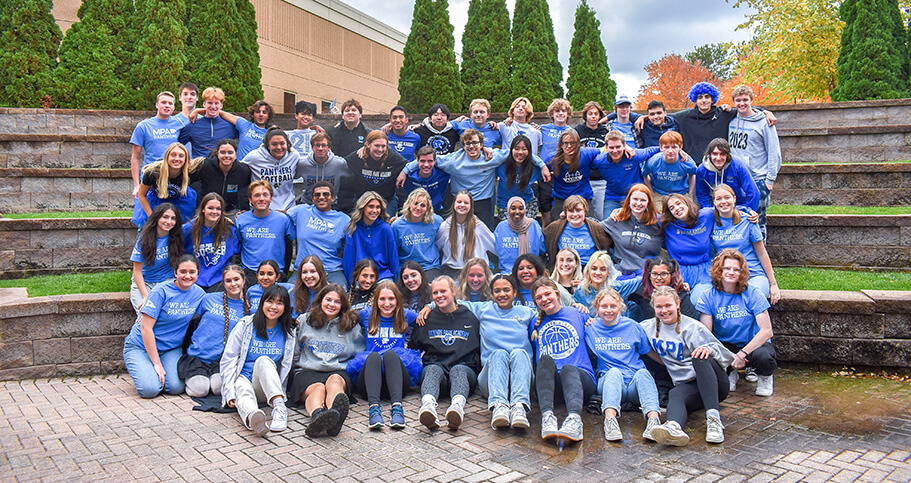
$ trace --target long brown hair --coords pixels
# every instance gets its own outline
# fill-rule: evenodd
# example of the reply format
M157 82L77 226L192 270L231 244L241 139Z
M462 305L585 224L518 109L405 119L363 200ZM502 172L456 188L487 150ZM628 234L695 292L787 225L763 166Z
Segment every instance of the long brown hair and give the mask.
M396 333L403 334L407 329L407 323L404 313L404 300L402 294L394 282L390 280L383 280L376 285L372 298L372 309L368 324L367 332L372 335L377 335L380 324L380 310L378 307L378 301L381 291L385 289L392 292L396 300L396 306L393 317L393 328Z
M338 325L340 332L347 333L359 324L359 317L357 313L350 310L350 304L346 293L343 287L337 284L328 284L319 291L314 299L307 316L307 323L312 327L316 329L321 329L326 326L331 319L323 312L321 305L322 301L328 293L335 292L338 296L340 300L340 309L338 317Z
M461 195L467 196L469 200L469 210L466 216L463 240L464 244L462 260L468 260L473 256L475 245L475 231L478 221L474 213L474 201L469 192L465 190L461 190L454 196L456 198ZM458 227L457 216L453 207L452 213L449 219L450 224L449 231L449 240L450 252L454 258L458 251Z
M223 291L223 305L225 325L224 334L224 343L226 344L229 333L230 322L229 313L229 298L227 292ZM224 268L222 273L223 277L229 272L235 272L240 274L242 283L245 285L245 275L243 269L239 265L229 264ZM251 305L247 297L245 288L242 284L240 296L243 304L243 315L245 316L249 315Z
M217 251L223 242L234 235L232 230L233 224L224 214L225 206L225 201L218 193L212 192L205 195L202 199L196 212L196 216L192 226L191 235L193 243L194 252L199 249L203 232L205 228L205 217L204 210L207 204L215 199L221 205L222 213L219 219L211 230L213 234L214 244L214 250Z
M534 300L537 289L544 287L549 288L557 294L557 302L559 305L559 289L556 282L546 277L542 276L535 280L531 287L531 295ZM538 315L531 338L533 341L538 339L538 329L542 322L545 315L544 311L538 308Z
M686 227L691 228L695 227L696 223L698 222L699 208L691 198L678 193L673 193L664 198L661 222L661 232L664 233L668 227L676 221L681 221ZM670 211L669 205L671 201L676 199L681 201L687 206L688 210L686 217L682 220L678 220Z
M566 166L568 172L574 172L579 170L581 149L580 138L575 129L568 128L560 134L558 142L557 151L552 162L554 176L558 176L563 166ZM566 156L563 146L564 138L568 138L576 144L576 148L571 156Z
M719 191L725 191L731 194L734 200L735 206L733 210L732 221L735 225L740 223L741 219L739 211L736 207L737 198L733 188L726 184L720 183L713 188L711 192L712 202L714 208L714 202L715 194ZM722 226L721 218L717 208L712 209L717 226Z
M356 208L351 214L350 221L346 230L346 235L351 235L356 231L358 222L363 220L366 207L371 201L377 200L380 204L380 210L381 212L378 221L388 222L389 216L386 210L387 208L386 202L379 193L372 191L367 191L361 195L356 204Z
M724 261L727 259L733 259L738 261L741 271L733 294L741 294L747 290L749 282L750 275L747 262L744 256L738 251L732 248L724 248L713 260L709 271L712 281L712 287L720 292L725 292L722 278Z
M317 293L328 284L327 276L323 265L319 258L313 255L309 255L304 257L298 266L295 275L296 279L293 288L293 301L295 310L299 313L304 313L309 310L311 289L304 284L301 277L301 271L304 265L308 263L313 264L319 276L319 280L316 287L312 290Z

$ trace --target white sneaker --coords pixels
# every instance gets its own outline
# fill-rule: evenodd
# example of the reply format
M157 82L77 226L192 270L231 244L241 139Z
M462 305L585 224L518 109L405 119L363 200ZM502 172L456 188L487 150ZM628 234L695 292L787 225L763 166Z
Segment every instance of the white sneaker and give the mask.
M605 417L603 425L605 436L606 441L621 441L623 437L618 421L616 417Z
M287 408L283 403L282 405L273 407L271 414L271 420L270 429L274 432L280 432L287 429L287 423L288 413Z
M456 403L452 403L449 407L446 413L446 418L448 422L448 428L451 430L455 430L459 428L463 421L464 413L463 405Z
M552 411L548 411L542 414L541 435L543 439L547 440L556 437L559 431L557 418Z
M263 411L258 409L251 413L248 418L249 422L249 427L253 432L259 436L264 436L269 432L269 428L266 424L266 419L265 415Z
M437 403L429 401L422 403L419 413L419 421L426 427L431 430L435 430L439 428L439 425L437 417Z
M577 442L583 440L583 423L579 414L570 413L563 422L559 430L559 436L571 442Z
M646 428L642 434L642 438L652 441L656 441L652 433L653 429L657 426L661 424L659 417L652 417L647 419L647 424Z
M716 444L724 442L724 427L719 417L707 416L706 425L706 442Z
M499 403L495 405L492 414L491 427L494 429L509 427L510 423L510 407L505 403Z
M762 396L767 397L773 395L773 375L767 376L758 376L757 387L755 393L758 396Z
M677 422L673 421L667 421L666 423L657 425L653 429L651 433L657 443L674 446L686 446L689 442L689 436L682 430Z
M529 421L528 421L525 409L522 403L515 403L510 410L510 426L514 429L527 429L530 425Z
M739 377L738 370L731 368L731 372L728 376L729 382L729 392L733 392L736 390L737 384Z
M756 369L752 367L746 367L744 371L745 373L744 379L748 382L757 382L758 378L758 376L756 372Z

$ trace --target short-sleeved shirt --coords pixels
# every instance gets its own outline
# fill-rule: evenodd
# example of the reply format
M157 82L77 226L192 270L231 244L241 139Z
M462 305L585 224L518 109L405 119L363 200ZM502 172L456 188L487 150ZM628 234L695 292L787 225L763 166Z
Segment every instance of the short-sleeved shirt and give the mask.
M169 258L168 239L168 235L156 239L156 255L153 265L146 265L141 249L138 238L131 253L130 261L135 262L143 263L142 272L143 280L148 283L159 283L170 278L174 278L174 271L170 264Z
M568 364L587 372L594 382L594 372L586 348L584 340L584 328L589 316L582 313L573 307L563 307L553 315L545 315L540 326L536 328L539 337L533 342L538 362L543 355L548 355L553 358L558 369ZM534 318L531 323L532 331L538 319Z
M184 124L182 121L174 117L164 120L154 117L139 122L133 132L130 141L131 144L144 148L143 167L153 162L163 158L164 153L171 144L178 141L178 137L180 130Z
M277 262L281 271L285 270L284 264L285 252L285 237L295 239L294 225L288 215L272 209L269 214L261 218L254 215L253 211L244 212L236 218L236 223L242 242L241 257L242 265L247 269L256 270L262 261L271 259Z
M285 341L286 336L279 323L272 329L267 329L267 333L266 337L262 337L254 330L241 372L247 379L252 380L252 374L256 360L261 357L266 357L277 364L281 359L284 354Z
M239 134L237 159L242 160L252 151L263 145L263 142L266 131L266 127L260 127L246 119L242 118L238 118L236 122L235 126Z
M630 318L619 316L618 322L613 326L605 325L600 317L593 323L585 327L585 339L588 347L597 359L597 369L599 378L613 368L620 370L626 383L630 382L637 371L646 367L639 357L648 353L652 350L649 338L642 326Z
M732 248L743 254L747 262L751 276L766 275L753 246L753 243L764 240L758 224L751 223L745 217L741 217L740 223L734 225L733 218L722 218L720 227L713 223L712 240L712 247L716 253L726 248Z
M544 162L550 166L552 160L558 150L558 145L561 134L566 130L571 129L570 125L558 126L552 122L541 126L542 145L540 155Z
M490 127L489 123L485 123L481 128L477 127L471 119L465 119L459 122L451 121L450 123L460 136L466 129L474 129L478 131L483 135L485 147L491 148L502 145L502 137L500 131Z
M439 269L441 262L440 252L436 245L436 235L444 220L439 215L433 214L433 223L415 223L408 221L405 216L401 216L392 223L392 227L398 247L398 251L400 263L411 260L419 263L424 270Z
M500 273L507 274L511 273L514 264L519 255L519 249L518 234L510 228L508 221L503 221L498 224L493 233L496 245ZM545 252L545 247L543 234L539 224L532 222L528 229L529 245L529 252L536 255L540 255Z
M178 288L175 283L159 284L151 291L142 308L142 313L149 316L156 321L153 330L155 337L156 347L159 353L165 352L180 347L183 342L189 324L204 296L205 292L195 284L185 291ZM142 338L141 319L136 321L131 329L129 337L131 342L140 347L146 349Z
M403 333L399 333L394 330L393 326L394 321L392 317L379 317L380 322L378 330L376 334L370 334L368 331L372 309L368 307L363 309L359 312L362 326L366 341L366 352L377 352L381 353L387 350L396 348L401 349L405 349L407 330ZM413 311L405 308L404 313L406 322L409 327L413 327L417 318L417 314Z
M240 299L234 299L228 298L227 323L227 332L225 317L224 292L214 292L205 295L196 312L201 318L199 324L193 333L190 346L187 350L187 355L195 357L207 363L212 363L219 360L224 351L225 343L225 338L244 315L244 301Z
M298 267L305 256L312 255L317 256L323 264L327 272L342 270L342 259L341 255L344 244L345 230L350 220L349 215L333 210L322 212L312 205L296 205L286 213L293 223L296 234L298 246L297 256L294 267Z
M661 195L667 195L672 193L687 194L689 190L688 176L695 175L696 169L695 163L690 159L684 161L679 159L674 163L667 163L664 159L663 153L658 153L651 157L643 164L642 171L643 177L650 176L650 180L652 189Z
M585 224L578 228L574 228L567 223L558 242L559 249L568 248L573 248L578 253L583 266L587 264L591 256L597 249L595 241L590 233L587 225Z
M399 136L392 132L387 135L388 139L389 147L403 157L406 161L410 161L414 160L414 153L421 145L421 136L412 131L407 131L403 136Z
M756 316L769 309L770 305L761 290L753 286L748 286L746 291L740 294L731 294L713 289L706 291L696 305L697 310L713 317L713 333L719 341L729 343L739 347L747 345L759 331L759 327L756 321Z

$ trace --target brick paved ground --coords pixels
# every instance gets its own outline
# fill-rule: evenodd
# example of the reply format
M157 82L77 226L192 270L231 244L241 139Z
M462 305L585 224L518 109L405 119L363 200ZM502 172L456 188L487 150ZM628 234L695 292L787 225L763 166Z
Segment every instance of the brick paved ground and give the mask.
M0 479L4 481L169 480L420 481L525 481L529 480L596 481L821 481L826 480L911 481L911 385L886 381L867 382L837 381L800 371L787 371L776 377L776 396L757 399L745 383L722 405L727 441L721 445L704 444L704 413L697 412L685 428L694 441L688 448L667 448L644 442L640 437L644 424L636 413L624 413L621 422L625 438L622 444L605 443L598 415L585 416L586 440L562 451L541 441L538 412L531 413L533 426L526 435L491 430L484 402L477 397L470 398L466 422L458 432L428 432L415 421L419 398L412 392L405 404L409 427L402 431L367 432L364 402L354 406L347 427L337 438L310 440L303 435L307 418L291 410L289 431L262 439L244 430L235 415L190 411L194 403L185 396L140 400L126 375L0 383Z

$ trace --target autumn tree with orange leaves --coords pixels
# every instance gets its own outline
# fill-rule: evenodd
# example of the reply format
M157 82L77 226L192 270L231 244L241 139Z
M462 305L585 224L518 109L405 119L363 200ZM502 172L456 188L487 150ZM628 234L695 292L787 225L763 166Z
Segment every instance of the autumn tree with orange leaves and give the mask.
M691 107L691 101L686 97L693 84L704 81L720 85L718 79L706 68L698 62L694 63L688 62L677 54L669 54L646 65L645 69L648 74L648 81L641 87L637 100L637 109L645 109L650 100L661 100L668 109L675 109Z

